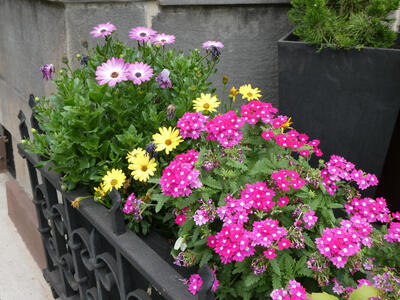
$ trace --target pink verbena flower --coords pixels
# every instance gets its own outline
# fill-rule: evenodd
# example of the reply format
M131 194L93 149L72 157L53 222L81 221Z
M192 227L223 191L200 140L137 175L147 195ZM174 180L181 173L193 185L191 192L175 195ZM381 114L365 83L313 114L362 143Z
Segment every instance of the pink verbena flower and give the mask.
M132 193L127 199L127 200L124 206L123 211L126 214L133 214L133 217L137 220L142 220L142 216L141 214L140 207L141 203L143 203L140 199L136 199L134 193Z
M180 133L183 138L187 138L188 137L194 139L198 139L200 136L201 132L205 131L206 129L205 123L208 121L208 116L204 116L202 113L198 112L193 113L189 112L186 112L178 121L176 126L180 129Z
M261 221L257 221L253 223L253 230L250 234L251 242L252 246L256 246L259 245L267 248L271 246L276 242L283 238L287 236L287 230L283 227L279 227L279 221L277 220L267 218Z
M290 199L289 198L285 196L281 196L277 202L278 205L282 207L283 207L288 204Z
M179 214L176 216L175 223L181 226L183 225L183 224L186 220L186 215L184 214Z
M357 215L366 219L370 222L374 222L379 221L383 223L389 222L390 218L390 212L387 206L385 198L377 198L376 200L369 198L365 198L361 199L353 198L349 204L345 204L346 211L350 215Z
M194 295L199 291L203 283L203 282L199 274L192 274L190 277L188 284L188 288L191 294L192 293Z
M191 150L185 154L177 155L177 157L163 170L163 174L160 180L160 184L164 195L168 196L172 196L175 198L181 196L187 196L192 193L192 188L198 188L202 186L202 184L198 178L201 172L195 169L194 170L194 165L198 158L198 152Z
M125 64L123 58L114 58L109 59L106 63L102 63L102 65L97 67L96 74L96 79L99 85L107 84L110 86L115 86L116 83L123 81L128 80L129 72L128 68L130 64Z
M270 123L270 119L271 121L273 117L273 114L277 113L277 109L273 107L271 103L267 103L260 101L256 100L252 100L246 105L242 105L241 108L241 115L244 122L251 124L255 124L261 119L262 119L264 123Z
M215 270L211 268L211 270L214 276L214 281L211 289L215 292L218 289L219 283L218 279L217 279Z
M158 32L150 28L144 27L135 27L130 30L129 38L131 39L135 39L140 42L147 42L154 38L157 33Z
M153 69L148 65L142 62L135 62L131 64L129 64L128 71L129 71L128 75L128 79L133 81L134 84L141 85L142 82L148 81L152 78L153 74Z
M172 83L169 77L170 73L171 72L167 69L163 69L155 78L157 82L161 88L170 88L172 87Z
M109 22L108 22L104 24L99 24L93 28L93 30L89 33L93 35L92 37L94 38L99 37L105 38L106 36L111 35L112 32L116 30L116 27L112 24Z
M194 221L197 226L200 226L205 224L208 223L209 219L209 215L207 211L203 209L198 209L193 216Z
M163 46L167 44L173 44L175 41L175 37L174 35L170 35L163 33L159 34L158 34L153 37L152 40L154 44L159 44Z
M292 170L289 170L283 169L278 172L273 172L271 176L275 181L279 188L284 191L289 191L291 187L292 188L295 189L299 189L303 187L306 183L303 179L301 179L299 175L296 171Z
M235 145L239 144L242 137L242 133L239 129L243 126L243 120L237 116L235 112L233 110L221 115L217 115L214 119L207 122L206 125L207 136L207 140L217 140L222 146L226 148L230 148Z
M384 236L385 240L392 243L396 242L400 243L400 223L398 222L391 222L388 229L388 234L387 234Z
M311 298L308 298L307 295L305 288L298 282L295 280L290 280L288 285L287 285L286 289L280 288L282 289L277 289L273 290L270 296L273 300L311 300Z
M212 248L220 256L221 262L225 264L234 261L243 261L245 257L253 255L255 252L255 248L251 246L249 236L249 232L240 225L236 224L226 225L225 223L223 227L215 236L209 236L207 245Z
M44 64L40 69L41 73L42 71L43 78L47 80L51 79L52 75L53 71L54 73L54 68L53 64Z
M274 191L268 188L264 182L257 182L254 184L247 184L245 189L241 193L240 199L251 207L255 209L262 210L267 212L272 209L275 203L272 199L275 195Z
M312 210L310 210L304 214L303 219L304 223L304 227L308 229L312 229L312 228L315 224L317 222L318 218L319 217L315 216L315 212Z
M202 47L206 49L207 51L211 50L212 46L213 47L220 49L224 48L224 46L221 42L217 41L207 41L202 44Z
M278 255L275 253L275 249L271 248L269 250L268 248L265 252L264 250L263 253L266 258L271 260L272 259L276 257Z
M272 139L275 135L275 133L271 130L267 131L263 131L262 136L265 140L271 140L271 137Z

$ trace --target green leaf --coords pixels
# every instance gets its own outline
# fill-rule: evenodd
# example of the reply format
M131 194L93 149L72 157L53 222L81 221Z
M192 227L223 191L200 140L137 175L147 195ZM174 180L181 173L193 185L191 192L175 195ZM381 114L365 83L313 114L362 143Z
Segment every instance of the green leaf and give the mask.
M207 249L203 254L199 264L199 267L201 267L205 264L212 258L213 254L211 250Z
M215 189L221 190L222 188L221 183L219 182L211 176L210 175L201 180L203 184Z
M352 293L349 298L349 300L367 300L371 297L377 297L378 295L378 291L375 287L364 285L361 286L361 287L352 292Z
M155 212L157 213L161 210L164 205L169 199L169 197L167 197L162 194L152 194L151 197L151 199L157 201L156 207L155 208Z
M249 274L245 277L244 282L245 286L248 287L252 286L259 281L260 281L260 280L262 276L260 275L255 275L252 273Z
M280 267L277 261L277 259L272 259L271 261L270 259L271 266L273 270L273 271L276 275L281 276L281 272Z

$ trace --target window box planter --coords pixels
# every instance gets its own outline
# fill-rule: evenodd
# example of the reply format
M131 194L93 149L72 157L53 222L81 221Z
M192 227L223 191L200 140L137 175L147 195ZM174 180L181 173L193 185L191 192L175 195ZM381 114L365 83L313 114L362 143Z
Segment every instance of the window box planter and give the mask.
M280 111L284 114L291 114L296 129L320 139L324 147L325 158L336 153L354 162L357 166L366 171L376 174L380 179L390 144L399 143L400 137L393 134L400 107L398 80L400 76L400 49L383 49L371 48L344 50L337 50L327 49L317 52L317 48L300 41L291 32L278 42ZM386 196L389 203L393 205L395 197L390 194ZM389 158L387 164L390 168L392 163ZM376 192L373 188L370 197Z
M169 299L173 300L184 299L215 299L210 291L214 278L211 271L208 267L202 268L197 272L203 277L203 285L198 295L192 296L184 283L184 276L174 268L167 260L172 260L169 255L170 247L168 241L154 233L142 238L125 228L124 218L120 209L121 199L118 193L114 190L111 198L114 203L111 211L89 198L82 201L78 209L72 207L71 202L78 197L90 195L84 190L78 190L71 192L62 191L59 181L59 174L50 171L47 167L38 169L34 167L40 161L37 155L33 155L25 151L22 144L18 144L18 151L26 160L31 182L34 203L36 210L46 261L46 267L43 271L43 275L50 285L55 298L59 297L64 300L83 299L121 299L128 300ZM20 111L19 117L21 135L23 139L29 138L25 115ZM31 123L35 128L35 119L31 118Z

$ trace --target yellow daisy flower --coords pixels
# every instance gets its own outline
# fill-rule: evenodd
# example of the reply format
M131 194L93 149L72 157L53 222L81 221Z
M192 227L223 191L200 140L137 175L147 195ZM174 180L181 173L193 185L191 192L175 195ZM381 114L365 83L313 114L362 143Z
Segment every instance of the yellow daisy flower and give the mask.
M102 178L104 187L103 190L107 192L111 191L114 186L117 190L122 187L126 179L126 177L122 170L118 169L112 169L112 171L108 171L106 175Z
M102 183L100 183L99 187L94 187L94 192L95 190L94 195L102 199L103 198L105 197L107 193L104 189L104 184Z
M136 180L143 181L141 182L146 182L149 180L150 176L153 176L156 169L157 165L154 158L150 159L148 154L147 153L143 155L142 154L138 154L132 161L132 163L127 167L131 170L132 170L131 174L134 178Z
M259 100L260 97L262 97L261 92L258 88L252 88L250 83L247 85L243 85L239 88L239 92L242 96L243 99L248 99L248 101L253 100Z
M176 148L183 140L181 136L179 134L179 129L169 127L168 129L165 127L160 127L159 130L160 133L155 134L152 136L154 144L157 146L156 151L161 152L159 151L165 150L166 154L169 154L169 152Z
M134 149L130 152L127 154L126 158L129 163L132 163L134 159L135 159L137 155L142 154L140 155L145 155L146 153L146 151L139 147L139 148Z
M232 101L235 105L235 99L236 95L240 92L234 87L232 87L230 91L230 95L229 93L230 98L232 98Z
M201 93L201 97L197 98L193 101L193 106L196 112L203 112L201 111L212 113L210 112L215 112L218 107L219 107L220 103L217 98L217 96L211 96L211 94L207 94Z
M281 126L281 131L283 134L284 130L288 129L292 129L294 128L290 127L293 123L291 120L291 117L289 117L287 121L283 124Z

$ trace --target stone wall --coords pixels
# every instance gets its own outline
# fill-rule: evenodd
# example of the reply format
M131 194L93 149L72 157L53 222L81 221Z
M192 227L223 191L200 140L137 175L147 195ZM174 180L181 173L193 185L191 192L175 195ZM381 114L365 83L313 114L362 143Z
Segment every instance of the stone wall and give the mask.
M221 79L226 73L229 77L229 86L250 83L261 89L264 97L278 105L277 40L292 28L286 16L289 6L289 0L146 0L94 0L90 1L72 0L0 0L0 123L12 133L16 164L17 178L28 193L30 188L24 161L20 159L16 151L16 145L20 140L19 136L17 114L21 108L28 117L31 113L27 103L30 92L37 96L49 95L54 89L54 84L43 80L39 68L46 63L53 63L58 70L61 65L61 58L64 54L72 61L76 61L75 55L82 51L81 41L87 39L90 46L95 45L95 40L91 39L89 33L95 25L109 21L116 25L119 38L130 43L128 36L130 28L138 26L152 27L158 31L176 35L176 49L201 48L202 42L209 40L219 40L225 44L222 55L218 74L212 78L217 88L217 93L221 93Z

